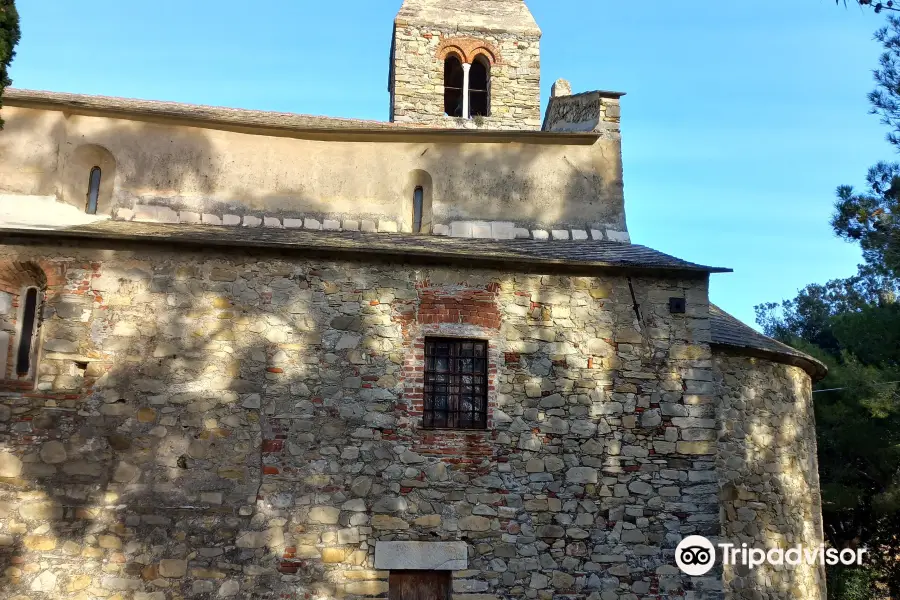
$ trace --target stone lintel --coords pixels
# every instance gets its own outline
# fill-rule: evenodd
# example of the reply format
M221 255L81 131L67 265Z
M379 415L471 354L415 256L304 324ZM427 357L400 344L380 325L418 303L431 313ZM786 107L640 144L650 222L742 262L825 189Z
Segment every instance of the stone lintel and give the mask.
M463 542L384 542L380 541L376 543L375 556L375 569L382 570L440 570L453 571L464 570L468 568L467 552L467 544Z

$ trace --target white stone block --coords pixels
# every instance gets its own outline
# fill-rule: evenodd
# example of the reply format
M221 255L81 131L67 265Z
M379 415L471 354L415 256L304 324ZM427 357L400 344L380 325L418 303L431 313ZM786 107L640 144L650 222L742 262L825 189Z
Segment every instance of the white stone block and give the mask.
M412 233L412 227L410 224L403 222L405 223L401 223L400 228L400 232L405 233Z
M378 232L387 233L394 233L398 232L398 227L396 221L379 220L378 225Z
M201 223L209 225L222 225L222 219L217 215L209 213L203 213L201 217Z
M551 230L551 235L554 240L566 240L570 239L570 235L568 230Z
M341 229L341 224L339 220L331 220L327 219L323 221L323 229L326 230L336 231Z
M162 223L179 223L179 218L178 213L174 210L170 208L169 207L157 207L157 222Z
M346 231L359 231L360 227L360 224L358 220L343 220L343 229Z
M466 542L392 542L376 541L374 569L383 570L430 570L453 571L466 570L468 566Z
M116 211L116 219L120 220L129 221L133 219L135 214L134 210L123 208L118 208Z
M531 233L528 229L524 228L514 228L514 235L516 239L531 239Z
M592 229L590 231L591 238L594 240L604 240L604 236L602 230Z
M296 228L302 228L304 223L303 219L299 219L285 218L283 222L284 227L293 229Z
M223 225L234 226L239 225L241 221L240 217L236 215L227 214L223 216L222 221Z
M492 239L492 229L490 223L472 223L472 237L482 239Z
M432 231L434 235L443 236L450 236L450 227L446 225L441 224L433 225Z
M371 220L363 220L361 224L361 231L366 232L377 232L377 226L375 222Z
M157 206L141 205L136 205L134 211L134 220L142 222L157 222Z
M264 227L277 228L282 228L281 219L274 217L265 216L263 221Z
M473 226L472 222L466 221L455 221L450 224L450 237L458 237L469 238L473 237Z
M191 211L181 211L179 214L179 222L187 224L199 224L201 221L201 217L200 213L195 212Z
M549 233L545 230L532 230L532 237L536 240L549 240Z
M631 242L630 238L630 234L628 232L618 231L607 229L606 233L608 240L616 242L627 243Z
M243 218L243 226L248 227L257 227L261 225L262 219L258 217L249 215L245 215Z
M321 230L321 223L317 219L309 218L304 218L304 228L314 230Z
M588 233L584 230L571 230L571 240L588 240Z
M515 224L511 222L491 222L491 237L494 239L515 239Z

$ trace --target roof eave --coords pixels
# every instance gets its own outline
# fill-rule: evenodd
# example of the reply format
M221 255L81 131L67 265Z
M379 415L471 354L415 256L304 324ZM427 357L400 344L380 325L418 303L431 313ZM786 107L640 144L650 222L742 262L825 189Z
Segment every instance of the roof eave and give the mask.
M159 121L210 129L221 129L259 135L335 139L345 139L355 141L402 141L410 139L434 138L485 143L524 142L540 144L592 145L601 135L593 132L570 132L560 133L524 130L491 130L438 128L373 121L369 122L338 118L249 110L155 101L28 90L10 88L4 91L3 101L6 106L66 112L77 114L141 121ZM319 120L324 124L289 123L289 120Z
M711 273L731 272L730 269L689 264L681 265L638 264L549 258L545 257L501 255L497 256L486 256L480 254L410 248L406 246L396 247L389 243L392 234L380 234L372 247L342 246L326 238L317 239L315 243L293 242L266 239L236 240L197 235L197 232L208 232L219 226L162 225L169 233L164 236L151 235L124 231L94 230L87 228L38 229L34 228L0 228L0 242L10 237L101 240L124 242L202 247L267 249L277 251L365 257L375 255L391 259L415 259L468 264L476 264L482 266L519 265L537 268L550 266L567 268L650 274L681 275L689 277L706 277ZM224 231L233 228L221 226Z
M766 350L750 346L711 341L710 346L743 356L748 356L768 360L801 368L809 374L814 384L824 378L828 372L827 366L814 358Z

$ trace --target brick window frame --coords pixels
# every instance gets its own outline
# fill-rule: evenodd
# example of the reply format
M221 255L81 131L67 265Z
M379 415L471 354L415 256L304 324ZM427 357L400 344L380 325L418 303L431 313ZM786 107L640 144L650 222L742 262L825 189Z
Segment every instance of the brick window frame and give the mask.
M50 299L52 290L56 290L62 281L60 269L54 265L41 261L0 261L0 292L8 294L11 299L11 310L0 316L3 341L5 345L3 354L7 357L5 363L0 366L3 370L0 374L0 389L31 389L37 384L39 367L42 351L42 338L45 307ZM33 323L30 331L24 331L23 324L29 290L34 290L36 294ZM18 371L19 350L26 336L30 342L28 356L28 370L25 374Z
M409 424L412 428L430 432L456 432L464 434L477 434L494 431L494 412L498 405L497 396L497 385L498 366L503 355L501 342L496 329L464 324L428 324L419 326L414 336L409 339L403 370L404 384L404 397ZM454 338L487 341L487 406L486 429L430 428L424 427L424 402L425 342L426 338Z

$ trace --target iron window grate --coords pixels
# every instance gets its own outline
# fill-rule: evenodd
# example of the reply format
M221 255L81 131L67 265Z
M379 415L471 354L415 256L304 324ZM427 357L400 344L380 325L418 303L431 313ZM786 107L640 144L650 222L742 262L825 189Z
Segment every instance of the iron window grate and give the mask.
M424 405L424 427L474 430L487 428L488 347L486 341L454 338L425 338Z

